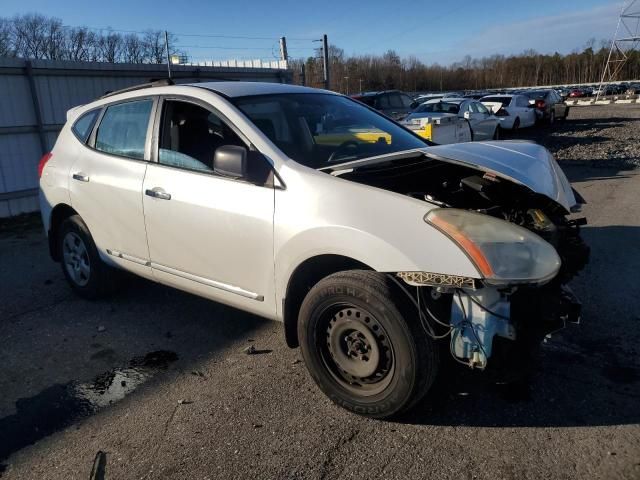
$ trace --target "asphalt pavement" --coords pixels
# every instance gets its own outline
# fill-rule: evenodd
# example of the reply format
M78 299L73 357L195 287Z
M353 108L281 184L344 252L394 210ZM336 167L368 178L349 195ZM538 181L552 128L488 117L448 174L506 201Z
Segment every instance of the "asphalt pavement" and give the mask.
M353 415L333 405L317 388L306 371L299 351L286 348L281 325L140 279L127 280L119 294L109 300L89 302L74 296L65 283L59 265L49 261L45 239L36 222L0 232L0 476L7 479L262 478L274 479L419 478L450 479L640 479L640 223L640 172L574 166L565 168L576 188L588 201L582 213L590 222L582 232L592 249L592 262L571 286L584 303L583 324L567 328L543 345L539 369L527 388L514 389L494 385L483 376L454 366L445 370L431 394L410 414L395 422L371 420Z

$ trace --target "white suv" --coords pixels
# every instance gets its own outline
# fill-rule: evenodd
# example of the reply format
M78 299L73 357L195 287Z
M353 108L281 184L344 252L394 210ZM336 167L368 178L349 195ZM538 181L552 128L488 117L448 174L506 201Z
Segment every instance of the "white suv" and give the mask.
M588 260L588 248L579 237L579 222L564 217L579 206L570 184L548 151L534 143L500 142L431 146L407 129L355 100L330 92L282 84L223 82L186 85L147 85L116 92L71 110L54 148L40 163L41 211L52 254L73 289L88 299L111 292L120 269L283 323L288 346L300 346L309 371L322 390L336 403L354 412L380 418L404 412L426 394L436 375L444 341L455 360L483 370L493 356L495 367L515 365L508 353L525 360L535 343L567 320L577 320L580 308L565 284Z

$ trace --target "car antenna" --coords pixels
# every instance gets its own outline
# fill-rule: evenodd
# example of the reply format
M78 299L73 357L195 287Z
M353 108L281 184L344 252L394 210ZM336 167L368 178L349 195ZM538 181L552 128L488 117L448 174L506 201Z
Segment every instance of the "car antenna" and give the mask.
M172 77L171 66L171 62L169 44L168 37L168 33L165 29L165 40L166 54L167 62L168 78L171 82Z

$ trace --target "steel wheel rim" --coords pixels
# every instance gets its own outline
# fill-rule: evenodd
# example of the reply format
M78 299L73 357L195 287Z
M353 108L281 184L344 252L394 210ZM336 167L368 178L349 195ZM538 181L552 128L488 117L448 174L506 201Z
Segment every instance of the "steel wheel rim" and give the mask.
M69 276L76 285L81 286L86 286L89 281L91 271L89 257L85 243L79 235L73 232L68 232L64 237L62 246L63 248L63 257L65 268Z
M368 312L352 305L340 304L326 310L322 314L320 325L320 355L325 366L335 380L348 391L364 396L370 396L380 393L391 383L395 369L395 355L387 333L378 320Z

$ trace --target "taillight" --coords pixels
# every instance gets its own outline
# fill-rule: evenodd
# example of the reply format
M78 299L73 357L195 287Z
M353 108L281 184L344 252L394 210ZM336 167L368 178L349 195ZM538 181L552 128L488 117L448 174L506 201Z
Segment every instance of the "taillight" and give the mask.
M40 160L38 166L38 178L41 178L42 174L47 162L49 161L52 156L52 152L47 152L49 153L44 154Z
M509 116L509 112L505 109L502 107L494 114L497 116L502 117Z
M536 100L535 105L537 109L544 109L546 105L545 101L541 99L537 99L539 100Z

